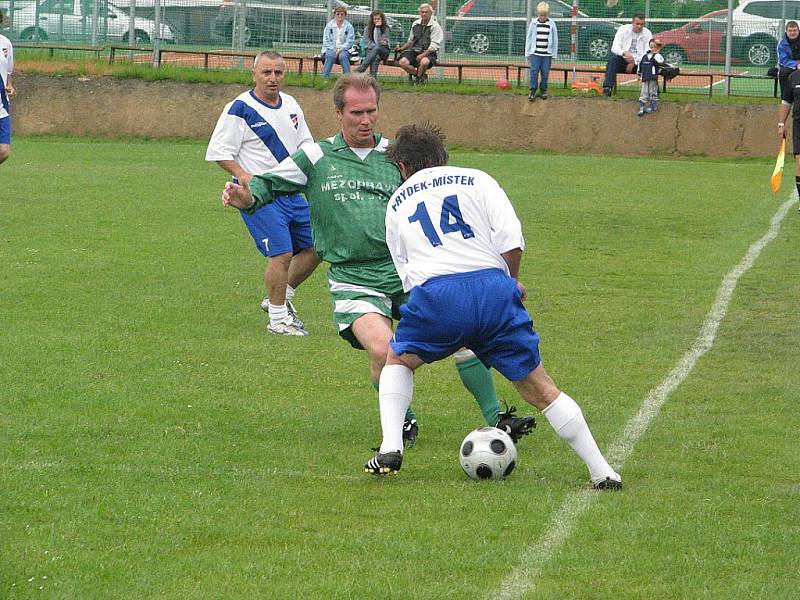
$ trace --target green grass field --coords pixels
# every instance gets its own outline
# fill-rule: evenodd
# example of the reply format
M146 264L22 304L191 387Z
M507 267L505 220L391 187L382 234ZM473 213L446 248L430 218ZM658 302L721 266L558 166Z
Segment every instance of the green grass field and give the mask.
M493 598L507 591L506 579L547 533L561 504L587 486L586 468L541 418L538 430L519 444L519 467L506 482L474 483L462 475L456 455L462 437L483 422L448 360L418 373L414 404L420 419L420 439L397 476L379 480L360 472L380 434L375 393L368 381L366 357L337 339L322 268L300 289L296 303L313 335L302 340L268 336L260 304L263 263L235 212L219 206L223 171L203 162L204 143L129 142L19 137L0 173L0 263L0 598L272 598L437 599ZM548 556L539 575L524 582L524 598L743 598L797 598L800 589L798 456L800 335L800 217L793 206L775 239L740 280L713 346L657 415L621 470L626 487L620 494L601 494L576 520L570 536ZM768 193L769 161L704 161L453 152L452 163L483 168L499 179L518 209L528 245L521 267L546 366L557 382L580 403L602 449L613 445L647 396L694 343L723 278L763 234L792 187L789 171L780 196ZM520 406L510 384L496 377L501 396Z

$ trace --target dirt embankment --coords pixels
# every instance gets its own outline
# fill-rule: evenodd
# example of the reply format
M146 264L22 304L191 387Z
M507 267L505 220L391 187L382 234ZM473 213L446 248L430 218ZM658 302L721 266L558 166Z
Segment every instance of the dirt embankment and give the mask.
M709 104L663 104L655 114L637 118L635 103L594 97L555 98L530 104L523 96L499 95L470 96L389 92L382 96L379 130L391 135L404 123L426 120L440 124L451 143L471 147L630 155L668 154L717 157L772 156L776 149L775 128L777 106L725 106ZM15 134L52 133L72 135L208 138L223 106L245 88L235 85L187 84L169 81L152 82L108 77L57 77L19 74L14 77L18 94L12 109ZM315 137L329 136L338 130L329 92L292 87L287 90L299 100Z

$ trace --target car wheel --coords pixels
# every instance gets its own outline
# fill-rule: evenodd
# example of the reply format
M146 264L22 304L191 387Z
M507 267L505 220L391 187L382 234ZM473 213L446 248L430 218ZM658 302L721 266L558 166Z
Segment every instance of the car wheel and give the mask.
M478 54L484 54L490 51L491 45L491 40L488 34L481 32L475 32L470 36L468 44L471 52Z
M674 66L678 66L686 62L686 54L681 47L672 45L664 48L661 53L666 62Z
M774 54L776 47L776 42L770 38L755 38L747 41L746 48L746 57L749 63L755 66L765 66L770 65L775 62Z
M600 35L594 34L589 36L584 49L587 56L590 60L603 61L607 58L609 53L611 44L610 41Z
M20 40L29 41L43 41L47 40L47 35L43 30L38 28L33 27L24 30L20 33L19 38Z
M146 32L139 30L135 30L134 35L134 41L136 45L142 44L146 44L150 43L150 38ZM129 33L126 32L122 37L122 41L126 44L129 40Z

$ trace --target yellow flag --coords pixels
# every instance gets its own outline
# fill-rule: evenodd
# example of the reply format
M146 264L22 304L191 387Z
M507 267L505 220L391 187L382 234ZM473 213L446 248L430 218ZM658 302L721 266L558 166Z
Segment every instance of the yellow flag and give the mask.
M783 137L777 157L776 163L770 182L771 191L775 193L779 192L782 180L785 157L785 149L786 141Z

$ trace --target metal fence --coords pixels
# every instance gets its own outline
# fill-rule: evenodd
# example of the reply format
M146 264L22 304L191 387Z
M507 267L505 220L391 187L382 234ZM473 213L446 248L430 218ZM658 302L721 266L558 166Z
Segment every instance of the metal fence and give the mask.
M115 45L140 49L126 58L134 59L198 64L203 52L223 50L242 53L268 48L310 57L320 52L323 29L337 5L345 5L357 35L352 53L354 63L363 51L360 39L373 9L385 11L393 44L403 44L417 15L417 3L406 0L371 0L371 5L347 5L338 0L0 0L0 13L4 18L0 31L22 45L91 47ZM662 41L665 60L681 67L682 75L670 84L671 89L711 94L716 89L734 94L773 95L775 82L764 75L777 64L777 45L784 35L784 21L800 18L800 0L740 0L729 13L727 0L574 0L547 0L559 35L558 55L553 64L557 69L576 68L569 81L592 79L592 69L602 70L618 26L629 22L635 13L646 14L648 27ZM493 80L507 72L500 65L512 65L523 80L525 76L524 50L527 27L536 14L536 0L446 0L439 0L434 12L446 35L438 58L446 65L462 65L457 74L461 80ZM205 54L202 65L222 68L238 64ZM433 70L433 78L457 77L454 68L443 67ZM402 76L398 68L382 66L380 77ZM635 78L621 76L620 85L633 85ZM198 50L197 56L173 50Z

